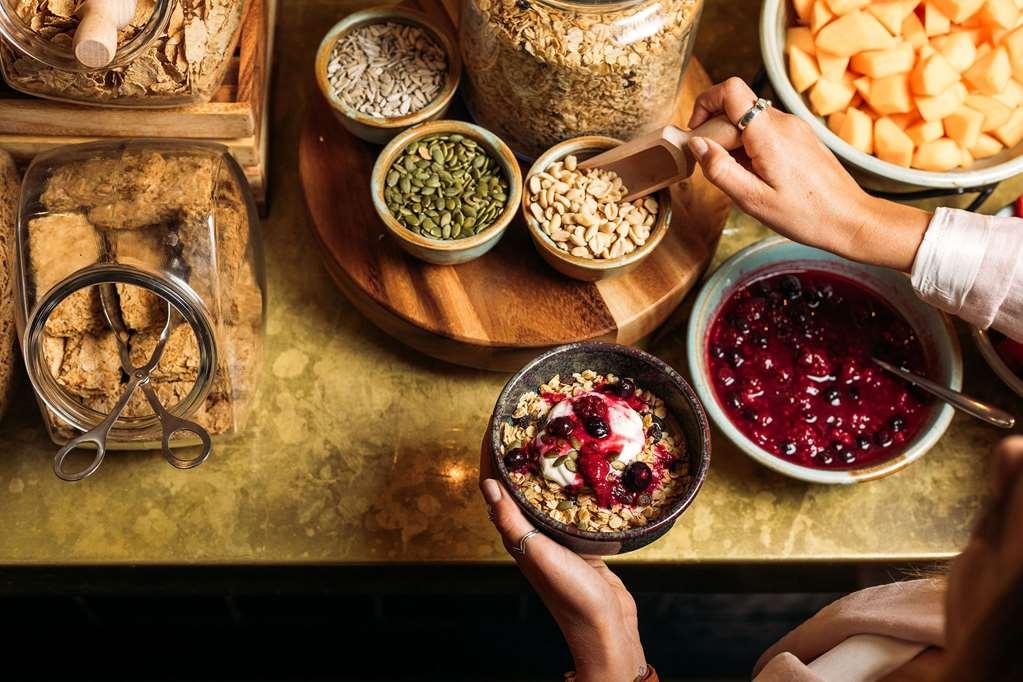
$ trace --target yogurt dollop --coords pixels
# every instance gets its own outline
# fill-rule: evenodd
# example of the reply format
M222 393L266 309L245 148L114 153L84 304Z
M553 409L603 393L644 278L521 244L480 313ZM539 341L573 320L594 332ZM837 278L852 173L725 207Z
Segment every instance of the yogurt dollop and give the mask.
M549 412L547 424L564 416L572 420L573 430L570 438L558 438L548 433L546 426L534 439L533 446L538 454L541 473L547 480L567 488L591 487L596 493L602 506L609 506L610 486L607 478L612 460L618 460L626 467L638 458L645 445L645 431L641 415L625 401L617 396L596 392L588 392L560 401ZM603 438L596 438L587 431L584 418L578 414L576 408L584 400L591 411L595 401L600 401L609 433ZM570 470L568 457L555 467L558 457L574 449L572 439L578 443L579 456L574 460L575 471Z

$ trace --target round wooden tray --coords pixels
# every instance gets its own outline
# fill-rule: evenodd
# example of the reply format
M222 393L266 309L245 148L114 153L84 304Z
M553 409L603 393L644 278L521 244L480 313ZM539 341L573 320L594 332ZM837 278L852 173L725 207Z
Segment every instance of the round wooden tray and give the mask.
M324 260L337 285L359 310L390 335L424 353L456 364L499 371L513 371L544 349L574 341L599 340L638 344L668 318L705 269L714 251L729 210L729 201L698 172L673 189L673 220L668 233L656 251L631 273L595 284L570 280L545 265L534 249L521 216L512 223L499 245L483 257L459 266L428 265L404 254L386 235L369 197L369 176L379 149L345 132L321 97L313 98L299 143L300 176L315 233L322 245ZM693 58L687 71L674 119L679 124L686 123L696 95L711 84L702 66Z

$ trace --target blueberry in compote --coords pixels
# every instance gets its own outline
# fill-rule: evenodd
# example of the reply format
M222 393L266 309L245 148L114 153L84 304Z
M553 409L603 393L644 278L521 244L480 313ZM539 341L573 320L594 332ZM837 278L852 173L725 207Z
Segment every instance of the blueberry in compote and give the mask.
M656 423L652 423L650 427L646 430L646 435L654 444L660 441L663 435L663 431L661 426Z
M783 441L779 446L779 451L783 454L787 456L794 456L797 452L797 446L795 442L789 440L787 441Z
M836 388L830 388L825 391L824 395L825 399L830 405L835 406L839 406L841 402L841 392Z
M882 448L886 448L892 445L894 438L891 432L886 429L882 429L875 433L874 438L875 443Z
M891 431L895 433L899 433L903 431L906 427L905 420L899 416L895 416L890 420L889 427Z
M619 383L619 394L623 397L629 397L635 394L637 388L634 380L630 378L622 378Z
M871 440L865 436L860 436L856 438L857 447L861 450L865 451L870 449L871 445Z
M574 425L572 419L564 415L553 420L548 424L546 429L548 433L559 438L567 438L571 436L574 430Z
M789 300L796 300L800 298L803 289L801 280L796 275L786 275L781 279L780 288L784 296Z
M649 466L643 462L634 462L628 466L623 474L622 481L626 489L636 492L641 492L647 489L652 482L653 474Z
M609 434L609 427L607 421L600 417L591 417L586 419L585 424L585 428L588 434L598 439L605 439Z
M528 457L525 451L521 448L512 448L505 453L504 460L505 467L510 471L524 471L528 464Z

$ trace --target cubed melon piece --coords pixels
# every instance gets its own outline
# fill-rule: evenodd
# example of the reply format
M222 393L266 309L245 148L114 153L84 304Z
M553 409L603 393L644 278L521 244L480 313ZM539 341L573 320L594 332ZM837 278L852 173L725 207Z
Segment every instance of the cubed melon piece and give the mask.
M869 98L871 83L871 79L866 76L861 76L853 81L853 84L858 94L864 98Z
M970 151L965 148L960 147L960 153L961 157L960 166L963 168L968 168L974 164L975 160Z
M961 73L969 68L974 62L977 56L976 45L970 32L958 31L934 40L932 43L945 58L951 67Z
M866 9L893 35L901 35L902 27L906 18L915 8L919 4L919 0L886 0L871 2Z
M844 78L850 60L849 57L832 55L826 52L818 51L816 57L821 76L837 82Z
M901 30L901 35L904 41L912 45L917 50L927 43L927 35L922 22L918 16L912 11L903 22Z
M931 0L938 10L953 23L961 23L965 22L978 12L984 4L985 0Z
M925 143L940 139L944 134L944 130L941 121L921 121L906 128L906 133L911 139L916 147Z
M984 119L983 114L967 106L963 106L942 120L944 131L946 136L956 141L960 146L968 149L974 145L982 131Z
M838 111L827 117L827 124L829 129L838 136L846 115L844 111Z
M1004 146L1010 148L1015 146L1023 137L1023 108L1016 108L1011 115L1009 121L993 131L992 135L998 139Z
M1005 88L1001 93L994 95L995 98L1013 108L1023 104L1023 86L1014 78L1007 83Z
M976 159L984 159L996 155L1004 148L1000 141L994 137L985 133L982 133L973 147L969 150L972 156Z
M862 9L870 4L870 0L827 0L829 8L833 14L840 16L848 13L852 11Z
M814 0L793 0L793 7L798 18L798 23L805 25L809 25L811 18L811 16Z
M1016 6L1014 0L987 0L978 14L983 21L990 25L996 25L1004 29L1010 29L1015 27L1020 15L1019 9Z
M942 13L933 3L929 2L924 5L924 18L923 23L926 35L929 37L946 34L950 29L951 23L947 16Z
M923 170L944 172L950 170L960 165L962 158L959 146L955 141L948 138L939 138L941 139L923 143L916 148L911 164L915 168Z
M910 85L914 94L931 96L940 94L960 80L960 75L949 63L942 53L936 52L927 57L920 59L913 70L910 77Z
M967 92L965 86L960 82L953 85L938 95L926 97L916 97L915 104L923 120L939 122L957 109L964 103Z
M838 111L844 111L849 105L855 93L855 88L844 80L836 82L825 78L820 78L810 90L809 98L812 108L817 115L826 116Z
M797 92L802 93L814 84L821 75L818 69L816 60L797 47L793 46L790 50L789 55L789 69L790 79Z
M872 78L878 78L900 73L909 73L913 68L916 57L913 47L909 43L901 42L894 48L887 50L864 51L855 55L850 60L851 69Z
M982 126L982 132L987 132L1003 125L1009 120L1012 109L1003 102L994 97L977 94L969 94L965 101L967 106L981 113L984 119Z
M914 112L891 114L886 117L900 127L900 129L905 130L910 126L916 123L920 120L918 115L915 111Z
M994 95L1003 91L1012 75L1012 69L1007 50L1002 46L978 58L972 66L963 73L964 80L983 94Z
M816 48L811 30L805 26L798 26L796 27L790 27L787 31L785 52L788 53L792 46L798 47L807 54L812 56L816 54Z
M1013 69L1013 74L1014 78L1019 79L1023 76L1023 27L1019 27L1007 34L1003 39L1001 44L1008 52Z
M866 113L854 107L850 107L847 111L838 135L853 147L867 154L873 153L873 121Z
M862 11L856 10L838 18L828 24L817 33L815 41L818 50L841 56L850 56L868 50L891 49L895 44L895 39L873 15Z
M879 159L904 167L910 167L914 148L914 143L900 127L888 117L881 117L874 123L874 152Z
M834 18L834 14L830 10L824 0L816 0L811 11L811 23L810 21L811 32L815 35L821 30Z
M914 103L909 89L908 74L903 73L881 78L873 79L868 100L873 108L880 114L907 113L913 111Z

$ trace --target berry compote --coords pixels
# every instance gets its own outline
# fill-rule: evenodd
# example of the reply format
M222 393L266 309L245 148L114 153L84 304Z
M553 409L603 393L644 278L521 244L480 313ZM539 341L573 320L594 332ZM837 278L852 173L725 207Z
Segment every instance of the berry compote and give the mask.
M736 427L760 447L781 459L812 468L829 469L857 468L893 457L915 436L931 410L926 395L872 363L873 356L926 376L925 349L906 320L880 297L853 281L829 272L807 270L765 276L743 285L727 300L711 325L707 341L707 363L718 400Z
M997 332L991 332L991 340L998 354L1013 373L1020 377L1023 377L1023 344L1005 336Z

